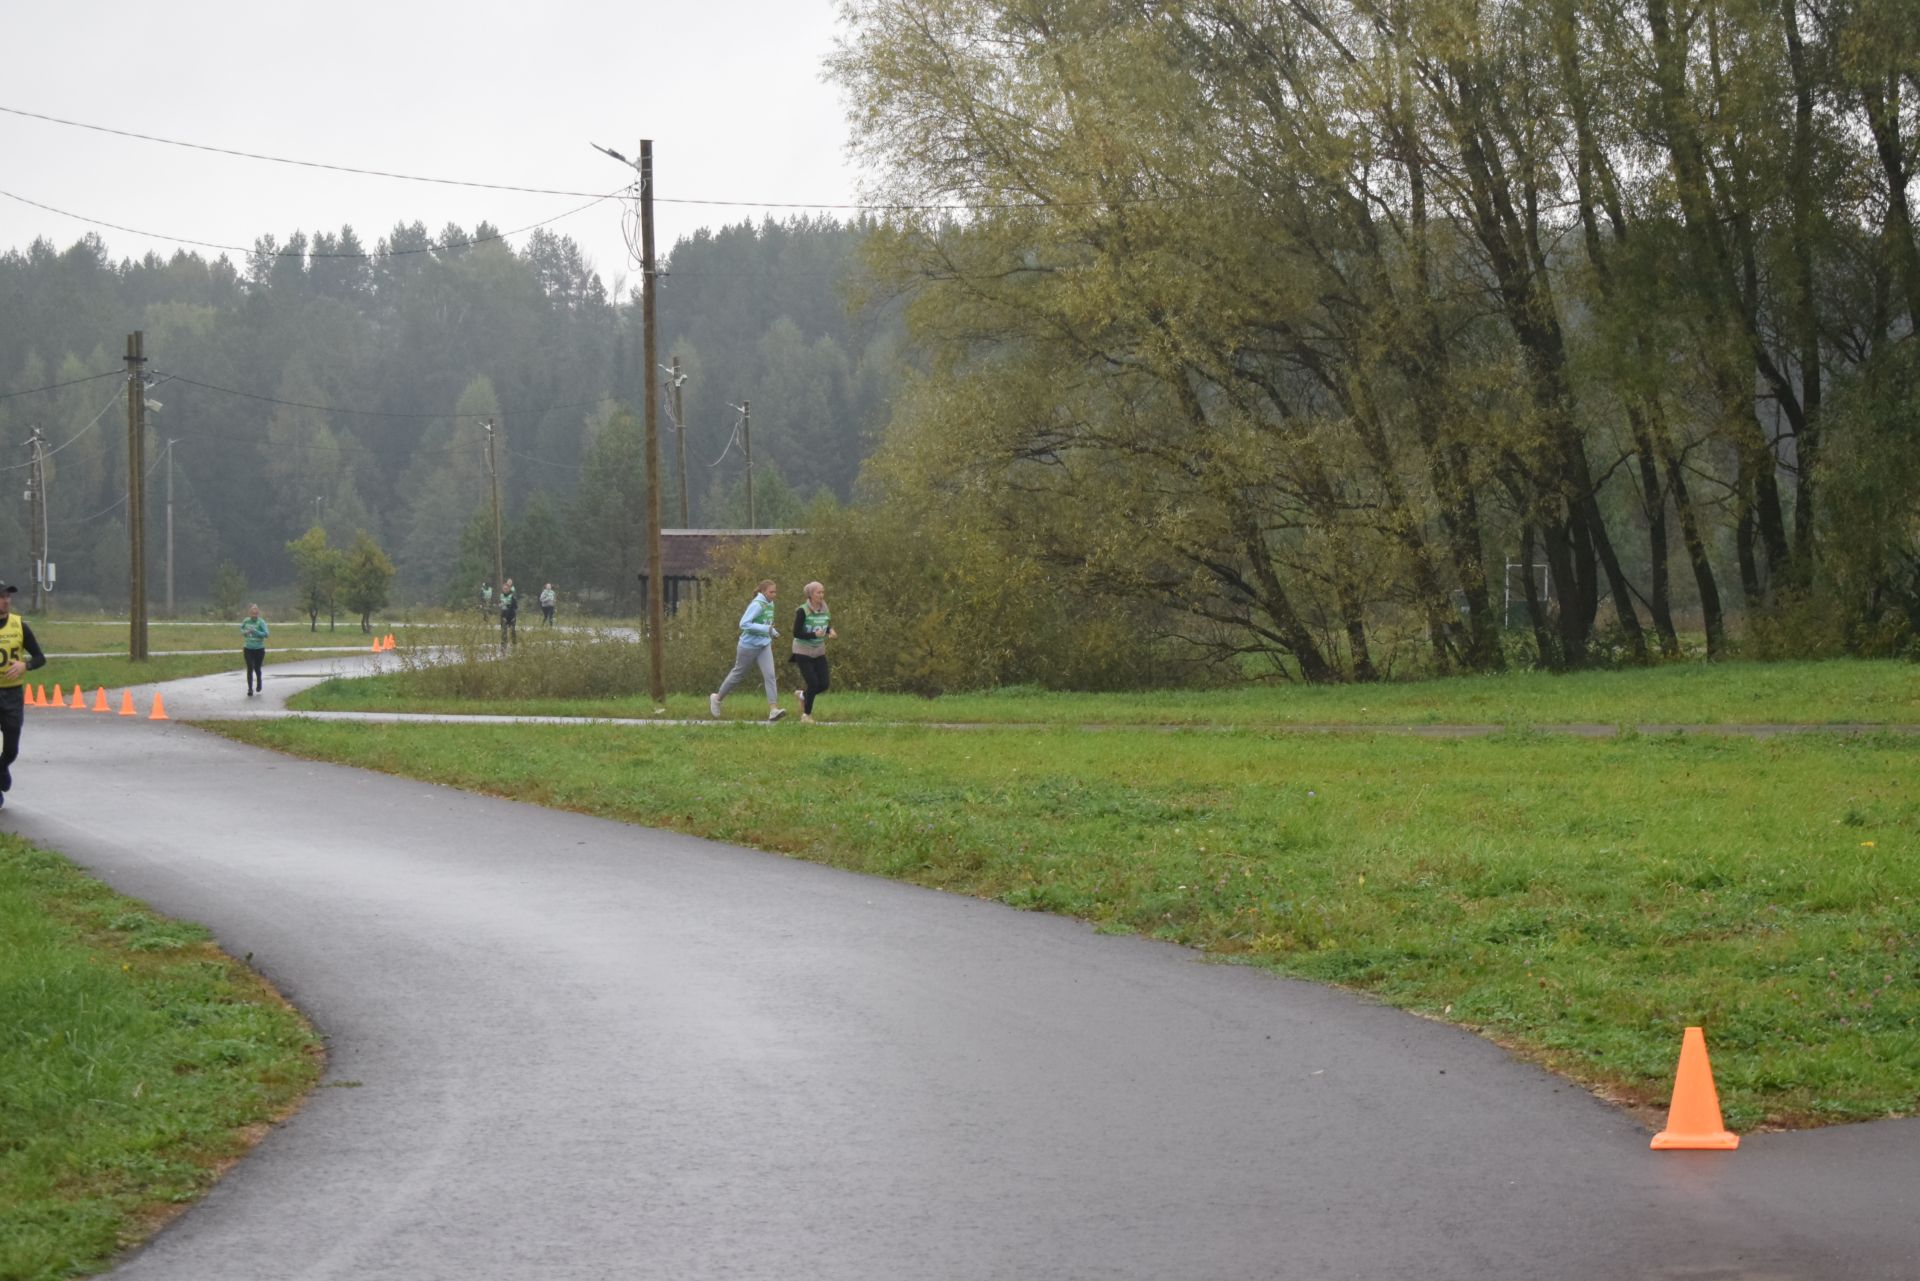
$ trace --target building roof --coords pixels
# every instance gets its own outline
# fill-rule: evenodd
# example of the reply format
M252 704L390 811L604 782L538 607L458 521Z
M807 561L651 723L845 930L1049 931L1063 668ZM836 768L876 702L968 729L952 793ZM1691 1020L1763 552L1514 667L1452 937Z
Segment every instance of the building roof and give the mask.
M662 558L665 577L701 578L709 576L722 548L745 541L802 533L801 529L783 528L761 529L662 529Z

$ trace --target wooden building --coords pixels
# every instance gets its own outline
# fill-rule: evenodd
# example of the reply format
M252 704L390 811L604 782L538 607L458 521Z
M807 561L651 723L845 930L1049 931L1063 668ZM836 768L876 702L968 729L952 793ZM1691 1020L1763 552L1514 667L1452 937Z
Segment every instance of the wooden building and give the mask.
M774 528L770 529L661 529L664 607L668 614L677 613L681 603L698 602L724 550L745 542L801 533L799 529ZM638 574L643 602L649 590L649 573Z

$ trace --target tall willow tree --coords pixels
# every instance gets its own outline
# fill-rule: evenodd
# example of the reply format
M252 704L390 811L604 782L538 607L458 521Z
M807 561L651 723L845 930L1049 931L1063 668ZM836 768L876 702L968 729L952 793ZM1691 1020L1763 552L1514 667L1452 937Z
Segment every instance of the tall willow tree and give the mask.
M913 331L936 355L899 433L929 459L928 483L969 483L1030 546L1225 627L1221 642L1281 652L1308 681L1374 676L1380 639L1422 634L1439 665L1486 671L1502 664L1500 595L1518 589L1541 660L1555 666L1681 650L1677 612L1696 610L1711 654L1728 643L1714 556L1730 540L1749 609L1816 584L1816 504L1832 368L1865 369L1848 350L1904 340L1912 321L1883 300L1909 277L1912 38L1862 45L1861 25L1898 25L1881 6L1811 6L1796 0L1552 0L1190 0L1177 4L1074 0L857 0L833 70L852 95L855 135L899 204L965 211L909 219L876 240L876 261L914 295ZM1692 580L1678 597L1669 561L1676 526Z

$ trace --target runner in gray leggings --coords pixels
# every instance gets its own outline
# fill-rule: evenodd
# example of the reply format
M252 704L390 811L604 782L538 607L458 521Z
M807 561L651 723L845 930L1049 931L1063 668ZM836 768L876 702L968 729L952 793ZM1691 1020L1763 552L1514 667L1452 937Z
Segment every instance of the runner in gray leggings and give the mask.
M763 580L740 620L740 635L734 665L716 692L709 696L710 713L715 719L721 717L721 703L726 694L746 677L750 669L757 666L761 672L769 709L768 722L778 721L785 713L778 703L777 683L771 645L778 632L773 623L777 584L772 580Z

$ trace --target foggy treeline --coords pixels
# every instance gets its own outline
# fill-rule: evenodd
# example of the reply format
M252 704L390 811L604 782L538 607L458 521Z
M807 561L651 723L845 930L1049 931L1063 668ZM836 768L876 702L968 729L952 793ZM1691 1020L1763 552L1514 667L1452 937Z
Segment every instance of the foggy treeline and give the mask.
M151 582L157 583L167 444L171 439L178 593L199 599L225 561L260 589L287 584L294 574L284 545L319 522L338 546L364 528L394 556L403 597L437 601L470 588L491 565L484 414L496 419L511 573L629 597L631 569L606 553L634 542L644 484L638 418L645 392L637 277L593 270L571 238L536 229L516 252L487 224L430 231L414 222L365 247L352 230L260 238L244 262L186 252L118 262L92 233L63 249L45 240L0 255L0 394L122 370L126 333L143 329L151 373L147 490ZM862 225L804 218L703 230L675 245L659 292L658 360L682 362L690 518L697 527L747 524L735 404L751 400L757 515L761 524L792 523L816 494L846 495L890 399L898 317L854 318L843 295ZM0 402L0 462L23 488L29 432L39 426L48 445L49 542L62 595L119 607L127 587L125 382L112 376ZM4 571L15 582L29 577L26 503L0 504L0 542L17 551ZM679 523L676 440L662 415L666 524Z

